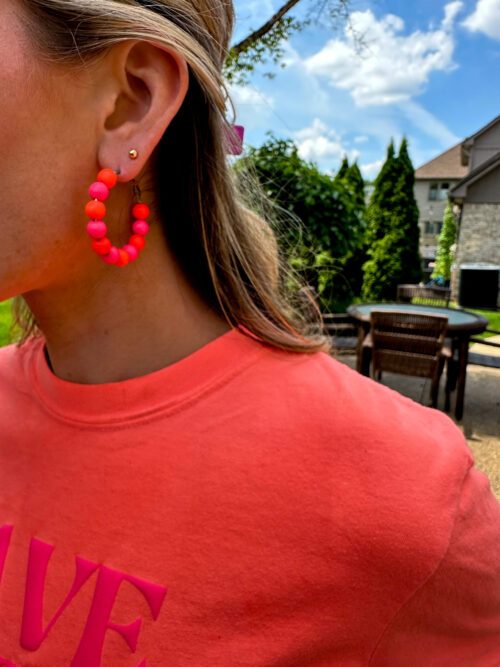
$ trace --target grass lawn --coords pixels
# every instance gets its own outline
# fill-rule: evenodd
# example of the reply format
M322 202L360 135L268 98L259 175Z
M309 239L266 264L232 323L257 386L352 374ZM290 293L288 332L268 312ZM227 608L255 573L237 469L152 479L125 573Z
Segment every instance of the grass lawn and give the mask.
M480 310L470 309L474 312L486 318L489 322L488 328L500 331L500 311ZM494 334L485 333L480 335L480 337L486 337L496 335Z
M500 310L484 310L469 308L464 308L464 309L482 316L489 321L488 328L500 331ZM412 303L420 305L427 305L425 304L433 305L433 302L419 297L412 299ZM480 338L485 338L496 335L489 333L476 334L476 336ZM457 302L451 302L449 308L460 308ZM362 299L359 297L354 299L353 298L353 303L363 303Z
M6 345L10 342L8 338L8 331L10 326L11 318L10 314L11 308L11 300L3 302L0 302L0 346Z

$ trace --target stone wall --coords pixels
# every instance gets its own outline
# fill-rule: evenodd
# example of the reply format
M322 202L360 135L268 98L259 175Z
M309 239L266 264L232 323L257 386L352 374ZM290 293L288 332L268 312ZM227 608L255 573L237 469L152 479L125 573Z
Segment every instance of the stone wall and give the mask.
M500 265L500 204L481 204L465 202L463 206L457 250L451 284L452 290L452 299L458 299L459 287L459 265L466 263L486 262Z

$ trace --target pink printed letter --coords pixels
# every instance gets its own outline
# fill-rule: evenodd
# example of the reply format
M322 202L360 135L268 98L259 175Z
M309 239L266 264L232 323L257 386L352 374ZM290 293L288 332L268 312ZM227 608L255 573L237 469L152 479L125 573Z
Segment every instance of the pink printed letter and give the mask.
M99 572L92 604L87 621L85 629L76 654L70 667L100 667L105 634L108 629L112 629L123 637L132 652L136 651L141 622L140 617L128 625L122 625L111 622L110 618L116 596L122 582L127 581L137 588L143 595L147 601L151 610L153 619L157 619L167 591L164 587L115 570L103 565ZM145 667L145 660L140 664Z
M25 596L20 644L23 648L33 651L38 649L57 620L86 581L100 565L76 556L76 573L73 584L65 600L45 629L43 629L43 598L48 564L54 547L40 540L33 538L30 543L30 547Z
M11 536L13 529L13 525L4 525L0 530L0 582L3 575L4 566L10 543Z

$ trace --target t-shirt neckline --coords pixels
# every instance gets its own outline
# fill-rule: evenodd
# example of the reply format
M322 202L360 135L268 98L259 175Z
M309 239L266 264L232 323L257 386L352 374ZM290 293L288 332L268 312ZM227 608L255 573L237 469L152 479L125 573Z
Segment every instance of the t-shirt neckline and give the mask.
M28 379L41 403L54 417L82 425L111 426L115 427L139 420L145 420L182 409L231 379L254 361L266 349L261 341L244 332L242 325L230 329L178 361L151 373L122 381L100 384L80 384L61 379L51 370L45 355L45 340L43 336L34 339L27 365Z

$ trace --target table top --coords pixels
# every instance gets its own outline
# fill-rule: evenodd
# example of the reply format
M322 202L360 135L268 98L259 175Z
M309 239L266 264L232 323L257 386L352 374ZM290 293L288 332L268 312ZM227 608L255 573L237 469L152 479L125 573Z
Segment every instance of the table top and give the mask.
M354 318L363 322L370 322L370 314L372 310L386 310L402 312L407 312L428 313L438 315L445 315L448 319L448 331L452 332L473 334L480 333L486 329L488 325L488 320L478 314L465 310L416 304L398 303L370 303L366 304L354 304L348 307L347 312Z

